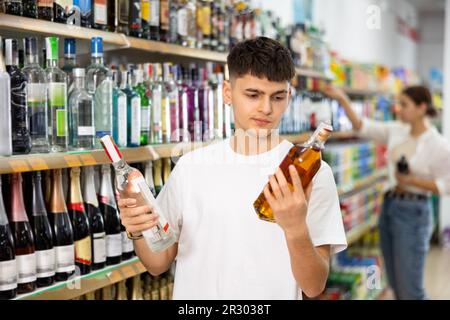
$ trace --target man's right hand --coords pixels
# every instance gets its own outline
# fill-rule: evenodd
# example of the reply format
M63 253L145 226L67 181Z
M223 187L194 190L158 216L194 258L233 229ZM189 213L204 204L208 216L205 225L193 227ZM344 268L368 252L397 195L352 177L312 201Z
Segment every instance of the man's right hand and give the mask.
M136 207L136 200L132 198L125 199L120 199L118 202L120 212L120 216L122 224L129 233L133 236L138 236L142 235L142 232L150 229L154 227L158 224L159 220L159 216L155 213L153 213L153 208L150 206L144 206Z

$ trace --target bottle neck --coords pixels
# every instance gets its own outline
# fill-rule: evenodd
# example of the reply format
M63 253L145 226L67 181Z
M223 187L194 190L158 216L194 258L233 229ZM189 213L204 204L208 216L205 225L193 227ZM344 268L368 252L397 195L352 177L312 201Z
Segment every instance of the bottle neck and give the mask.
M33 216L46 216L47 214L43 198L41 183L41 178L40 173L35 173L33 174L32 183L33 187L32 196L32 205L33 203L32 212Z
M94 178L94 172L93 167L85 167L83 170L83 179L84 189L83 187L84 192L83 196L85 203L93 205L94 207L98 207L98 202L96 194Z
M91 63L94 64L104 65L104 60L103 56L91 56Z
M28 55L26 56L25 65L30 65L37 64L38 66L39 62L39 59L37 54L31 54L33 55Z
M55 68L58 67L58 59L47 59L47 67L51 67Z
M62 174L61 169L56 169L53 174L52 191L51 201L50 206L50 212L55 213L62 213L67 212L67 208L65 202L63 189L62 184Z
M78 167L77 171L71 170L71 175L70 194L69 203L72 204L83 204L83 200L81 192L80 181L80 172Z
M4 205L3 197L0 191L0 226L7 225L8 223L8 221L5 208ZM0 182L0 190L2 189L1 186L1 179Z
M65 64L68 65L76 65L76 57L74 56L65 56Z
M16 222L23 221L28 221L28 219L25 208L23 200L22 183L22 179L20 174L13 174L12 179L12 185L13 183L12 189L11 220Z
M85 89L85 77L75 77L74 80L74 88L79 89Z
M99 198L101 203L108 205L116 209L115 196L112 186L111 173L109 169L102 168L102 175L100 191Z

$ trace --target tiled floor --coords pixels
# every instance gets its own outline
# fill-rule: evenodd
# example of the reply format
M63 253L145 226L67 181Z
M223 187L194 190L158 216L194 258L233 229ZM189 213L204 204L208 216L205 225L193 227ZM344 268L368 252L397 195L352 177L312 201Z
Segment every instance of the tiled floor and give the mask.
M435 300L450 300L450 249L443 249L439 247L433 247L430 251L427 258L425 273L425 287L429 298ZM379 298L385 300L389 300L393 299L393 295L391 291L388 290Z

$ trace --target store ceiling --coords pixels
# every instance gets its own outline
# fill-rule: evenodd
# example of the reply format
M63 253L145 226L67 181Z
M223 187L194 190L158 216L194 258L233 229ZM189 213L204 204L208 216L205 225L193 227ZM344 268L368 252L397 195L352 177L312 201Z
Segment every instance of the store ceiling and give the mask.
M431 12L436 13L445 11L445 0L408 0L413 6L417 8L420 13L427 13Z

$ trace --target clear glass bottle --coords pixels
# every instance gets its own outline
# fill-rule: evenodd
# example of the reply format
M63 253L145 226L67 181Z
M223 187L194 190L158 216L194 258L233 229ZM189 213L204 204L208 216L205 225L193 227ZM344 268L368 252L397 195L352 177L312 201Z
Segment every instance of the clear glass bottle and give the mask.
M159 22L159 37L160 41L164 42L168 42L170 38L169 35L169 29L170 23L169 19L170 5L170 0L159 0L159 7L160 11Z
M121 87L122 91L126 94L127 98L127 147L136 147L140 145L141 119L141 100L140 96L132 87L132 83L131 79L132 77L130 72L124 71L122 74L122 83Z
M162 252L175 243L175 236L172 230L159 207L148 186L145 179L140 171L132 167L127 164L118 150L111 136L106 136L101 139L103 146L115 169L116 185L120 193L120 198L135 198L137 202L136 206L151 205L155 210L159 216L159 224L148 231L144 231L150 249L155 252Z
M64 40L64 64L61 69L66 73L68 80L68 97L73 89L73 69L78 67L76 61L76 40L71 38L67 38L65 39Z
M49 151L48 129L47 122L47 103L48 99L47 94L47 79L45 71L39 65L37 37L28 37L24 39L25 56L26 54L25 66L22 70L27 80L27 104L30 129L30 133L32 145L31 150L32 153L41 153Z
M172 67L172 63L163 63L164 71L164 85L162 109L162 119L163 139L165 143L172 142L179 142L179 135L177 134L179 130L179 99L178 88L176 83L173 78Z
M81 68L75 68L73 71L74 82L72 91L69 98L69 150L89 150L94 148L95 129L94 124L94 104L93 97L85 88L85 70Z
M150 133L150 116L149 99L147 95L147 91L146 87L144 83L143 74L143 70L139 69L138 70L134 70L133 74L132 79L133 90L139 94L141 102L141 116L140 141L140 145L146 145L149 143Z
M181 0L179 5L178 12L178 30L179 44L192 48L196 48L196 34L197 30L196 13L196 5L195 0Z
M159 30L160 32L160 0L149 0L150 2L150 12L149 31L150 39L153 40L159 41L160 39Z
M13 153L18 154L25 154L30 152L31 148L31 139L29 131L29 122L27 114L27 80L25 76L18 66L18 43L16 39L5 39L5 53L6 69L10 76L11 90L11 99L12 141Z
M96 135L95 144L96 149L102 146L98 140L98 139L105 135L109 135L112 133L113 103L113 84L111 71L104 65L103 54L103 39L100 37L94 37L91 41L91 64L86 71L87 91L94 96L94 101L95 109L94 114Z
M0 92L5 93L0 96L0 156L8 156L12 154L12 144L11 121L11 88L10 77L6 69L6 68L3 56L2 44L3 42L0 36Z
M164 85L162 81L162 72L160 64L155 64L153 70L153 84L151 89L152 93L152 110L151 114L152 118L152 144L158 144L163 143L162 117L162 104Z
M129 0L129 30L130 36L141 38L142 36L143 29L142 28L141 7L141 0Z
M127 97L125 93L118 87L118 76L119 74L117 70L113 70L113 137L117 143L119 147L127 147Z

